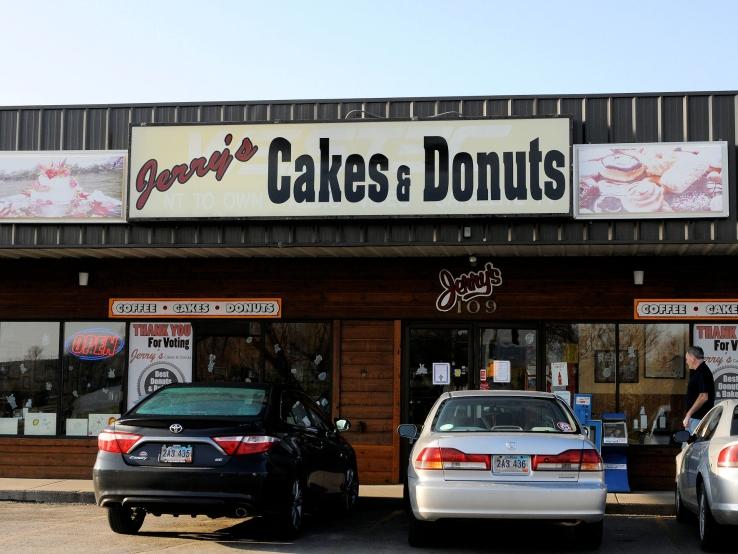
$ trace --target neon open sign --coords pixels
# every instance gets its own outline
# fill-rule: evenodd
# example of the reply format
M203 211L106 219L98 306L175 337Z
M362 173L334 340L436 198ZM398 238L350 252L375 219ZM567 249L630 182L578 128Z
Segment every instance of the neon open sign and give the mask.
M124 339L109 329L103 328L93 328L82 330L76 333L65 342L65 349L67 353L83 360L100 360L112 357L119 353L124 348Z

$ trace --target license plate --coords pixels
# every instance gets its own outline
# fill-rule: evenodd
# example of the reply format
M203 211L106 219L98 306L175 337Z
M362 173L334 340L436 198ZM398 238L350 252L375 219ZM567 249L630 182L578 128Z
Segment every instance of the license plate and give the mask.
M507 474L509 475L522 474L528 475L530 469L530 457L527 455L495 455L492 460L493 474Z
M192 454L193 450L192 446L176 445L163 445L159 457L159 462L176 463L192 463Z

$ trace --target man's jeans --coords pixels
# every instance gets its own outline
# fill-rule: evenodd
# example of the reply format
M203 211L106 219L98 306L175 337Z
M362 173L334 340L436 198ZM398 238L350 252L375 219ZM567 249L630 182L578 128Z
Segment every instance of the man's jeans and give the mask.
M695 430L699 423L700 423L701 419L690 418L688 422L688 426L687 429L690 433L690 436L692 433L693 435ZM688 442L684 442L683 444L682 442L682 450L683 450L688 446Z
M691 433L689 434L694 434L695 430L699 423L700 423L701 419L691 418L690 418L688 423L689 423L687 430Z

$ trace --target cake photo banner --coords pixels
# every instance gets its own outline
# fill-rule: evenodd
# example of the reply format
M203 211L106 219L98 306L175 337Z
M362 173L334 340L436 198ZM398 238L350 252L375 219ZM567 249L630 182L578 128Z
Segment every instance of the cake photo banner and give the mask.
M581 145L574 146L574 214L577 219L709 218L729 216L729 183L727 142L680 142L676 143L640 143Z
M403 217L465 215L571 215L571 117L403 121L387 120L351 120L327 123L274 123L198 125L135 125L131 127L128 216L132 220L247 218Z
M15 223L33 222L38 223L53 223L125 222L124 212L126 185L127 151L29 151L25 152L0 152L0 222Z

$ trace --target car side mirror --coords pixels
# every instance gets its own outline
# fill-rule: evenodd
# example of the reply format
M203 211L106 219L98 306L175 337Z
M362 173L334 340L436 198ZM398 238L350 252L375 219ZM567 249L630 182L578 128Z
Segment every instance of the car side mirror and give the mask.
M419 434L416 425L412 424L400 424L397 429L398 434L403 438L411 440L415 440Z
M692 442L691 438L692 434L687 430L681 430L674 433L672 438L674 442L679 443L683 443L687 442L688 443Z
M338 419L336 420L335 421L335 426L337 431L340 432L345 432L350 430L351 426L351 424L349 420L345 419Z
M591 438L590 435L590 429L587 427L585 426L581 429L583 429L583 433L587 438Z

